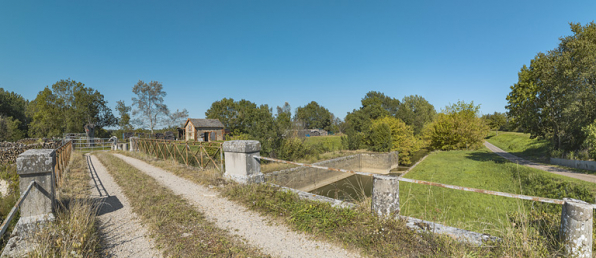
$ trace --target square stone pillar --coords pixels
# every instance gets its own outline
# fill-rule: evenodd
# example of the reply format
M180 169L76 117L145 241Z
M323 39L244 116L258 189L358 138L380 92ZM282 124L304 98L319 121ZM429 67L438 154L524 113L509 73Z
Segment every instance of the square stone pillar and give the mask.
M31 182L35 181L37 185L32 188L28 196L24 200L21 206L20 211L21 217L29 217L52 214L55 202L55 187L54 169L56 162L56 152L52 149L30 149L19 155L16 162L17 166L17 172L20 177L20 193L24 193Z
M260 156L261 145L259 141L251 140L236 140L232 141L228 141L224 142L222 147L225 154L225 170L224 177L228 178L240 183L260 183L264 182L264 177L261 171L260 164L260 160L253 158Z
M371 208L373 213L380 217L397 217L399 213L400 209L399 196L399 181L398 177L383 175L374 175L373 178L372 201Z

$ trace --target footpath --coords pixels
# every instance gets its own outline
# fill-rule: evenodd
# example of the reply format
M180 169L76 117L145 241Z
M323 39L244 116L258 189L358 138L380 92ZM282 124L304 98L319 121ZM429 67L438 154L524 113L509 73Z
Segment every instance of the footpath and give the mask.
M161 257L160 253L156 248L146 229L141 225L140 220L132 210L130 203L119 186L98 159L94 156L86 155L86 159L89 170L91 176L92 198L99 201L98 219L99 223L98 228L102 246L101 253L102 257Z
M140 160L119 154L113 154L144 173L154 178L161 184L192 203L196 208L219 227L243 238L248 244L259 248L264 252L274 257L323 257L327 258L336 257L359 257L359 254L347 250L327 242L318 241L307 235L293 231L283 225L276 224L255 212L250 210L223 197L219 196L219 192L197 184Z
M514 163L541 170L560 175L569 177L574 178L588 182L596 183L596 175L584 174L573 172L572 171L555 166L538 163L526 160L509 153L505 151L486 141L485 140L484 144L488 149L502 157Z

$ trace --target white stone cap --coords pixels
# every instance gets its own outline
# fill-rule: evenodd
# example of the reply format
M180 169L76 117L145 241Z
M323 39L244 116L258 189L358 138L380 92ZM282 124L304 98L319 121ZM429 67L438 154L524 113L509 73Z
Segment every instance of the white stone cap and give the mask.
M231 141L228 141L224 142L222 147L224 152L245 153L249 153L260 152L261 148L261 144L259 141L253 140L235 140Z
M18 156L16 161L17 165L17 171L19 175L28 174L44 173L48 173L53 172L55 162L56 154L54 149L31 149L26 151Z

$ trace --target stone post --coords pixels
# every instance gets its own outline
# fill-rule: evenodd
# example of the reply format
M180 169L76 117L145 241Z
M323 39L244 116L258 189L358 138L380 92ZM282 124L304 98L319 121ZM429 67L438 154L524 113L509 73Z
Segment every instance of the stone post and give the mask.
M249 140L236 140L232 141L227 141L223 143L223 150L225 154L225 170L224 177L228 178L240 183L259 183L264 182L264 177L261 171L260 164L260 160L253 158L260 156L261 145L259 141Z
M399 182L398 177L389 176L385 175L373 175L372 203L371 208L373 213L381 217L396 217L399 213L400 210L399 205Z
M137 151L138 149L138 137L131 137L129 138L130 142L130 151Z
M571 257L592 257L592 248L593 242L592 238L593 218L593 205L583 201L569 198L564 198L565 203L563 205L561 219L561 240L565 247L567 254Z
M38 184L33 188L27 197L23 202L20 211L21 217L30 217L46 215L52 216L55 199L55 188L54 167L56 163L56 154L54 149L30 149L19 155L17 159L17 172L20 177L20 190L23 194L32 180Z

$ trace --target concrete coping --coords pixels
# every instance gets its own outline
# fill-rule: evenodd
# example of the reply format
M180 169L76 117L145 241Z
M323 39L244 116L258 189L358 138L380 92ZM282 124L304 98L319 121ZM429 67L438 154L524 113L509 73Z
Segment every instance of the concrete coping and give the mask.
M49 173L53 172L56 156L55 150L51 149L31 149L24 152L17 157L17 170L19 175L31 174L44 173Z
M399 178L398 176L394 176L378 174L373 175L375 179L376 178L377 178L385 180L398 180Z
M261 148L261 144L259 141L253 140L235 140L231 141L228 141L224 142L222 147L224 152L243 153L249 153L260 152Z

